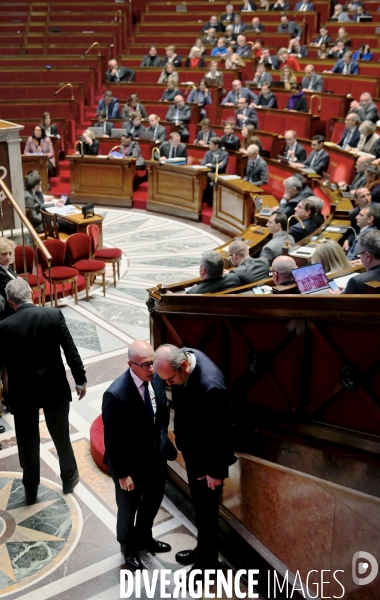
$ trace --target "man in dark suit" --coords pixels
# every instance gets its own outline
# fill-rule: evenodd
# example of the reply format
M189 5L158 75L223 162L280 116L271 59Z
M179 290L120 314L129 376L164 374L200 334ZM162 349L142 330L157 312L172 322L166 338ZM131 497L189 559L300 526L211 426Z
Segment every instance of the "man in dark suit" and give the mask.
M289 21L286 15L282 15L280 21L281 19L281 22L277 29L277 32L281 34L288 33L293 37L291 38L298 37L302 38L302 27L301 27L294 21Z
M230 259L234 267L236 267L229 272L238 276L241 285L249 284L269 277L269 262L266 257L254 258L250 257L248 247L245 241L236 238L229 246L229 251Z
M240 34L244 32L246 28L246 26L245 24L241 22L241 18L240 14L235 14L234 19L233 28L233 32L235 35Z
M328 58L341 59L343 58L345 51L346 47L344 42L340 40L338 40L335 45L331 48L329 49L328 54Z
M221 19L222 22L227 22L227 25L234 22L234 18L235 16L234 11L233 13L234 8L232 4L227 4L226 7L226 13L222 14Z
M359 62L352 60L352 51L346 51L343 56L343 58L338 60L331 70L326 72L333 73L350 75L359 74Z
M285 132L284 137L286 144L283 155L288 158L290 162L297 162L302 163L306 160L307 156L305 148L297 141L297 134L295 130L289 130Z
M315 216L316 212L316 208L315 204L311 202L309 203L307 199L305 199L300 201L297 205L294 210L294 214L302 220L302 224L298 221L293 225L289 229L289 233L293 238L297 242L304 238L310 234L318 228L313 217Z
M260 256L267 259L270 265L278 257L282 255L283 248L286 240L287 216L279 211L274 211L268 219L266 226L272 235L272 239L263 247L260 253ZM291 245L294 245L294 240L291 236L287 236Z
M14 417L20 465L23 471L23 483L26 495L26 504L32 504L36 501L40 479L40 460L39 409L43 408L47 426L57 450L64 494L72 492L79 479L78 469L70 440L68 415L71 393L61 355L61 347L74 379L79 400L86 394L86 377L82 361L60 310L34 306L32 299L32 292L25 279L17 278L8 283L6 287L7 300L15 313L0 323L1 348L0 353L0 372L6 364L8 372L8 406Z
M285 214L287 218L295 213L295 209L299 202L305 198L302 192L302 183L298 178L294 176L290 176L283 181L284 189L284 193L283 197L280 201L278 212Z
M222 23L218 22L218 20L217 16L210 16L210 21L205 24L202 28L201 31L202 33L206 32L211 28L213 28L216 32L220 33L224 31L224 27L223 27Z
M308 2L308 0L301 0L300 2L296 3L294 10L295 11L303 12L310 11L314 11L314 6L312 2Z
M224 127L224 134L221 139L222 144L222 148L226 143L233 145L233 149L238 150L239 150L241 146L241 142L239 137L235 135L234 134L234 128L233 124L229 123L226 123Z
M313 171L320 175L324 172L327 172L329 166L330 158L329 154L325 151L323 147L325 140L324 136L316 134L312 138L311 143L312 151L309 155L307 159L303 163L295 163L295 166L311 168Z
M140 67L159 67L163 66L163 62L161 58L157 55L157 50L155 46L151 46L149 50L148 55L144 56L140 65Z
M161 143L165 141L167 136L166 128L159 124L159 118L156 114L152 114L148 116L149 126L145 131L151 131L153 134L153 140Z
M359 239L361 234L370 229L378 229L380 215L378 205L373 203L369 204L371 205L361 207L356 216L356 227L355 229L359 231L359 235L353 238L351 245L348 250L347 255L347 259L350 261L354 261L361 257L358 255Z
M218 163L218 173L223 175L226 171L229 155L226 151L221 148L222 145L221 138L217 137L211 137L209 144L209 150L205 154L200 165L209 167L214 174Z
M361 121L358 115L354 113L349 113L345 119L345 124L346 126L339 141L337 145L344 149L356 148L360 139L360 135L359 126Z
M147 342L137 340L128 347L128 370L112 383L103 396L102 413L104 425L105 460L115 485L116 501L118 509L117 520L117 538L127 565L133 569L144 568L137 554L138 550L145 549L152 553L170 551L170 545L152 538L152 530L154 519L158 511L163 497L166 475L166 460L160 450L162 435L166 436L170 416L164 381L154 374L153 363L153 349Z
M244 31L249 32L253 32L257 34L261 34L265 29L264 25L261 23L259 17L253 17L251 23L251 25Z
M265 66L264 63L259 63L257 67L253 81L253 85L258 86L256 87L261 88L263 84L267 84L270 86L272 82L272 78L271 74L267 71Z
M304 91L319 92L323 92L324 86L324 82L323 78L319 75L315 73L315 69L313 65L310 64L305 66L305 76L302 80L302 87Z
M380 281L380 231L376 230L371 230L363 232L359 237L357 254L366 271L350 279L344 291L345 294L361 294L365 293L365 284L370 281Z
M97 109L96 113L98 116L100 111L105 111L107 119L115 119L119 118L119 100L113 96L112 91L108 90L105 93L103 98L99 100Z
M268 180L268 166L264 159L259 156L259 149L257 145L254 144L247 147L247 153L248 159L247 163L244 180L248 181L253 184L259 186L267 184Z
M310 44L310 46L315 46L320 47L322 43L329 44L333 42L332 38L328 35L328 31L325 27L321 26L319 30L319 34Z
M198 124L201 126L201 130L198 133L194 143L207 147L209 145L211 138L216 137L215 131L213 133L211 119L205 118Z
M169 122L179 123L180 122L182 123L179 129L181 140L186 144L189 138L189 133L186 126L190 121L191 117L191 107L185 104L185 100L181 95L177 95L174 99L174 105L170 106L170 107L166 114L165 120Z
M371 94L367 92L363 92L360 97L360 102L352 101L350 105L350 113L356 113L361 121L365 121L368 120L375 123L379 120L378 110L377 105L373 102Z
M224 99L221 104L224 105L237 105L240 98L245 98L248 104L257 101L257 96L250 89L242 86L241 81L236 79L232 83L232 87L233 89L229 91Z
M181 450L186 466L190 491L193 502L198 533L197 546L194 550L186 550L176 553L176 560L183 564L194 564L193 569L200 569L203 575L204 570L218 568L218 526L219 500L224 478L228 477L228 469L236 460L232 452L227 390L223 375L219 369L204 353L192 348L178 348L169 344L165 344L156 350L154 357L156 373L172 387L172 400L175 413L174 426L177 447Z
M145 127L141 123L141 116L139 113L132 112L130 115L131 120L123 123L123 129L125 129L125 132L128 137L138 138L141 133L145 131Z
M169 141L162 143L159 149L160 157L160 162L164 163L167 159L174 158L183 158L187 160L187 150L185 144L181 143L181 138L178 132L171 132Z
M238 101L238 108L235 112L236 125L241 128L249 124L254 125L257 129L258 123L258 116L255 107L249 107L245 98L240 98Z
M135 71L131 69L124 67L119 67L117 62L115 59L111 59L108 63L108 69L106 73L106 81L109 83L128 82L130 83L134 81L135 75Z
M224 261L221 255L214 250L204 251L202 255L199 270L199 274L202 281L190 288L187 292L189 294L193 294L214 293L235 287L240 286L240 281L238 277L231 273L224 275Z
M106 119L106 114L105 110L103 110L98 112L98 122L97 122L92 126L95 127L103 128L103 137L110 137L114 124Z
M258 64L264 64L267 70L268 69L275 70L279 68L279 66L280 62L278 57L276 56L271 56L270 53L269 49L263 47L260 59Z
M371 165L373 159L372 155L362 155L358 157L355 165L356 171L356 175L351 184L351 185L344 181L338 183L338 184L342 191L350 191L350 192L354 198L356 192L361 188L366 186L366 179L365 172L367 167Z

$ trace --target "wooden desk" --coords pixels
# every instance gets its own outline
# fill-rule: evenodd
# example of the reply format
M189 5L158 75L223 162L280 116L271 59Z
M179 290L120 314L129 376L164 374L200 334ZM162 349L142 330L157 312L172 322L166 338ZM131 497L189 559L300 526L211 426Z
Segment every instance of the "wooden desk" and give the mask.
M213 209L213 214L211 220L211 226L228 235L234 236L239 234L248 228L251 223L254 212L254 203L252 195L256 195L262 192L261 188L242 179L229 181L219 178L218 185L214 186Z
M96 214L92 217L86 218L83 217L82 213L78 214L66 215L59 215L59 221L67 222L70 226L75 228L75 233L86 233L87 226L90 224L95 224L99 227L100 239L99 248L102 248L103 246L102 225L104 217L100 215ZM80 210L81 210L81 207L75 206Z
M146 165L148 173L148 194L147 209L155 212L159 212L185 218L196 221L200 219L202 208L202 199L203 193L208 181L208 175L209 169L205 167L198 167L180 166L169 164L161 164L157 161L147 160Z
M32 155L22 155L22 167L23 177L25 177L29 171L36 170L38 171L42 179L42 192L46 194L48 193L48 157L45 155Z
M125 158L121 159L92 156L79 157L74 155L67 155L70 164L71 198L72 202L99 204L103 206L132 207L133 181L135 173L135 167L136 159L132 158Z

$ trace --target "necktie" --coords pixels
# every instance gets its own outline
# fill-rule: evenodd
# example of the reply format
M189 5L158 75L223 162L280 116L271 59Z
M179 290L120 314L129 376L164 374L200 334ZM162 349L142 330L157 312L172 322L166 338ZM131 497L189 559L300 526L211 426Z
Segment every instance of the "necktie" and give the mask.
M119 81L119 72L117 69L116 74L116 80Z
M143 383L144 387L144 400L147 411L149 415L153 420L154 418L154 413L151 399L148 387L148 382L144 381Z
M175 121L178 122L179 120L179 109L177 108L175 117Z
M203 139L204 144L207 144L207 134L204 134Z
M342 148L345 150L350 141L352 136L352 130L346 134L346 135L343 141Z
M106 133L106 121L103 125L103 129L105 135Z
M109 106L107 103L105 107L106 112L106 116L108 119Z
M310 166L314 166L317 161L317 153L314 153L314 155L311 161Z
M310 90L312 90L312 78L311 76L308 88Z

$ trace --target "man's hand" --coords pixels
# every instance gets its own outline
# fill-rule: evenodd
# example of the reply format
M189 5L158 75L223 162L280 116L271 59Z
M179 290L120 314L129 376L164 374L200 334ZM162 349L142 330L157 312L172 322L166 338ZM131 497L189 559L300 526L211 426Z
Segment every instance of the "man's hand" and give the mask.
M347 189L347 183L343 181L342 182L338 182L338 186L339 186L342 191L343 189L343 191Z
M105 134L104 133L102 137L105 138L109 138L109 135Z
M344 251L348 252L349 248L350 245L348 240L345 240L342 247Z
M81 400L86 394L86 386L85 386L82 388L76 387L76 391L78 396L78 400Z
M240 120L246 120L246 119L245 115L240 113L240 114L237 115L237 118Z
M159 162L161 163L165 163L167 159L166 157L161 157Z
M355 100L351 102L350 107L350 108L355 109L360 109L360 104L356 101Z
M227 102L223 105L226 106L234 106L234 103L228 102Z
M135 487L132 478L129 476L126 477L121 479L119 479L119 481L121 489L125 490L126 491L133 491Z
M221 479L217 479L213 478L208 475L206 475L197 479L200 480L206 479L207 481L207 486L212 490L214 490L223 483L223 480Z

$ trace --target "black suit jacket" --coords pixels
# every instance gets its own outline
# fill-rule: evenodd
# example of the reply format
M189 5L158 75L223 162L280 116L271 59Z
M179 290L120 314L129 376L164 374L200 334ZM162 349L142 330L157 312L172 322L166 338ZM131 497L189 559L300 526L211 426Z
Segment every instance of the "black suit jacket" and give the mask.
M162 143L159 149L160 151L160 156L163 157L169 158L170 150L170 142L168 141ZM187 152L186 145L181 143L180 143L176 149L176 158L180 158L178 157L185 158L187 162Z
M329 166L330 158L329 154L324 150L319 155L315 164L311 165L315 152L313 151L310 153L307 159L304 163L305 166L312 168L316 173L320 175L324 172L327 172Z
M258 122L258 116L256 111L255 108L246 107L248 108L246 110L245 108L245 114L246 118L247 119L243 120L238 119L238 115L243 113L244 111L243 111L239 109L235 111L235 117L236 125L239 127L244 127L244 125L252 124L253 125L257 128Z
M2 320L14 313L13 309L11 307L7 301L6 297L5 288L6 286L13 278L8 275L6 270L0 267L0 320ZM15 277L17 277L16 273L13 270L9 265L8 271Z
M219 166L218 172L221 174L224 174L226 170L229 156L228 152L221 149L219 151L219 156L218 160ZM216 171L216 162L214 153L208 150L202 160L201 165L205 165L209 163L212 164L211 170L214 172Z
M94 139L92 145L86 144L83 140L83 154L86 155L98 155L99 149L99 141L96 139ZM81 151L81 146L78 146L78 150Z
M114 476L119 479L129 476L135 481L144 476L144 472L153 452L159 450L161 438L161 431L167 432L169 420L169 407L165 392L165 382L155 374L152 383L155 394L156 410L154 423L148 412L129 370L128 370L113 382L103 395L102 412L104 427L105 454L104 461L110 468Z
M380 281L380 264L370 270L353 277L348 281L344 294L365 294L365 284L370 281Z
M295 157L297 160L297 162L302 162L306 161L307 157L306 151L304 147L298 142L296 142L295 153ZM283 153L284 156L287 156L288 151L290 150L290 146L286 146Z
M207 474L218 479L222 479L228 476L228 467L236 461L232 451L227 389L222 371L203 353L193 348L181 348L186 352L194 353L196 360L196 365L185 385L172 385L172 400L175 413L174 420L174 431L176 438L176 445L182 451L187 466L197 478Z
M108 69L106 73L106 81L109 82L123 82L127 81L131 82L134 80L135 76L135 71L131 69L129 69L125 67L118 67L118 72L119 78L118 80L116 76L111 74L112 69Z
M145 55L147 56L144 56L140 65L140 67L160 67L164 64L162 60L159 56L155 56L153 60L152 61L150 55Z
M158 125L156 129L156 127L151 127L151 126L146 129L146 131L151 131L154 135L155 129L156 131L156 135L155 133L154 138L156 141L163 142L166 140L167 132L166 133L166 128L161 125Z
M9 389L9 406L12 413L25 412L29 406L35 408L41 407L47 402L59 405L71 401L71 393L61 355L62 348L76 384L82 385L86 382L85 369L61 311L57 309L38 307L31 303L27 303L20 306L15 313L0 323L0 338L2 342L0 349L0 371L5 365L8 369Z
M269 261L265 258L255 258L249 257L242 262L239 266L231 270L230 273L236 274L239 278L241 285L252 283L269 277Z
M300 223L298 222L294 225L290 227L289 232L293 239L297 242L304 238L314 231L316 230L317 226L314 220L311 218L304 221L303 222L305 229L302 228Z
M360 132L358 127L356 127L353 133L349 142L349 146L352 148L356 148L359 142L360 138ZM341 148L342 147L346 136L349 132L349 128L345 128L343 132L342 136L338 144Z
M234 144L235 149L238 150L239 150L241 146L241 142L239 137L233 134L231 135L233 136L225 136L227 135L222 136L221 141L223 146L226 143L230 143Z
M240 280L234 273L228 273L228 274L218 277L207 279L202 281L198 284L193 286L187 293L190 294L195 294L214 293L226 290L232 288L237 287L241 285Z
M277 109L278 107L277 100L275 96L271 91L266 97L261 93L259 94L257 102L258 106L260 106L268 108L273 108Z
M258 156L255 162L254 168L252 165L252 161L250 160L247 161L246 172L244 179L249 182L258 186L262 185L267 184L268 180L268 166L264 159Z
M286 215L287 218L292 215L293 215L295 211L295 207L297 206L299 202L305 198L305 197L302 190L298 194L289 200L288 200L286 204L280 204L278 211Z

